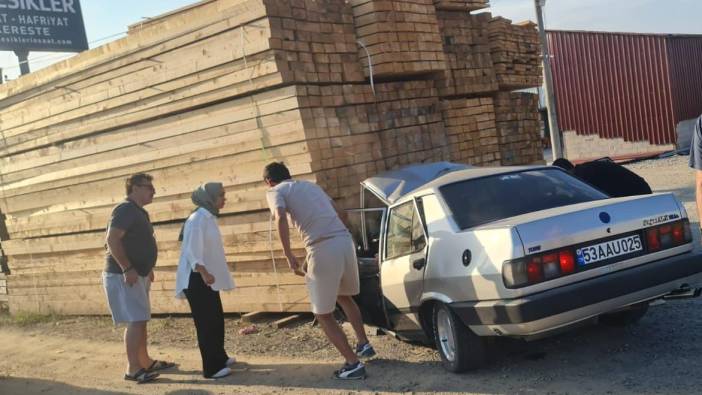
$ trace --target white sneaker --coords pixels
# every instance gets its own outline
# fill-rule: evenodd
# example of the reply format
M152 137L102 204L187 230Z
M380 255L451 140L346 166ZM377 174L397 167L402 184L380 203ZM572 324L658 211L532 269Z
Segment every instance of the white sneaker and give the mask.
M229 357L226 362L226 366L229 367L235 364L236 363L236 359L233 357Z
M211 378L216 379L222 378L227 376L231 374L231 369L227 367L225 367L213 375Z

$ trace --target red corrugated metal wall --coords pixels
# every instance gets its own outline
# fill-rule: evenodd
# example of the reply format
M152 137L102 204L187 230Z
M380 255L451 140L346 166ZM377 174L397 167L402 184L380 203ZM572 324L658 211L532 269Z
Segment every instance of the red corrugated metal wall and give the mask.
M670 73L676 121L680 121L698 117L702 112L702 36L671 36L666 39L670 66Z
M549 31L548 36L551 55L559 122L561 130L573 130L581 134L597 134L604 138L622 138L626 141L648 141L654 144L670 144L675 142L675 119L665 36L634 34L587 32Z

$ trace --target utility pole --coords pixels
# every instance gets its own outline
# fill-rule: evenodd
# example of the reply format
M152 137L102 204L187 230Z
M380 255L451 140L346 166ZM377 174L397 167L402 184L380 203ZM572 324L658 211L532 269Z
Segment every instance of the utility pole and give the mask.
M560 130L558 124L556 105L553 86L553 80L549 53L543 18L543 7L545 7L546 0L534 0L541 46L543 72L544 74L544 90L548 117L553 160L563 157L563 150Z
M25 75L30 73L29 63L28 60L28 56L29 52L25 50L16 50L15 53L18 59L20 68L21 75Z

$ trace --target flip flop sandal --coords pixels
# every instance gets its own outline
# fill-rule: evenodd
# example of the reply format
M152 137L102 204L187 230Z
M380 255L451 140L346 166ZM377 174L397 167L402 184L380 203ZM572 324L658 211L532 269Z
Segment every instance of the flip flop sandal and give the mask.
M130 381L134 381L138 384L142 384L150 382L156 379L160 375L157 373L153 373L149 372L142 368L134 374L132 375L125 373L124 380Z
M159 360L154 360L150 367L145 370L148 372L153 372L166 369L172 368L176 366L176 364L172 362L170 362Z

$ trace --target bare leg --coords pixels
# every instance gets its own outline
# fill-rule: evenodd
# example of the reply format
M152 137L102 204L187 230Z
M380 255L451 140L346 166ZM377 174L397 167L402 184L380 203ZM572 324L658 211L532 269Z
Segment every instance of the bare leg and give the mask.
M124 339L127 355L128 363L127 370L129 374L133 374L142 368L148 367L148 365L144 366L140 358L142 340L145 335L146 321L142 321L140 322L134 322L128 323L124 333Z
M365 332L364 326L359 308L351 296L345 296L339 295L337 298L337 302L342 308L346 316L353 328L358 342L358 344L364 344L369 342Z
M143 329L139 347L139 361L144 368L148 368L152 365L153 361L148 355L147 346L147 322L143 322Z
M342 355L345 359L347 364L354 364L358 362L358 358L349 345L346 337L343 331L334 318L332 313L324 314L319 315L315 314L316 318L329 340Z

